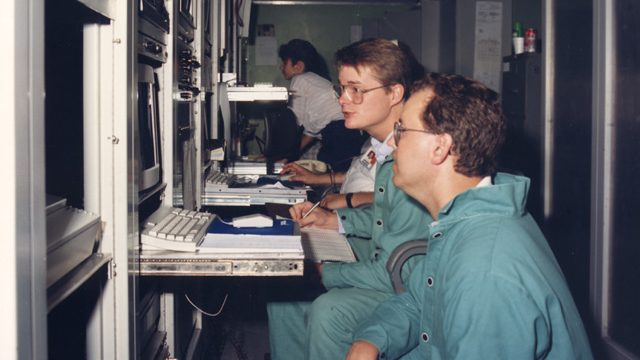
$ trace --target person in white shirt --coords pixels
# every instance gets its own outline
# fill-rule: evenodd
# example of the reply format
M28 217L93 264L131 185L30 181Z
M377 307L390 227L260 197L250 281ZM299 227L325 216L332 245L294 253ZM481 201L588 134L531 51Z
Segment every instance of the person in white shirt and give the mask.
M329 77L328 69L324 60L310 42L300 39L293 39L279 47L279 56L282 62L281 69L283 75L290 83L291 100L289 106L295 115L298 123L303 129L303 134L300 142L301 158L321 160L330 165L334 171L346 171L349 167L352 157L359 155L361 146L367 138L366 134L358 130L348 129L344 126L344 117L334 89Z

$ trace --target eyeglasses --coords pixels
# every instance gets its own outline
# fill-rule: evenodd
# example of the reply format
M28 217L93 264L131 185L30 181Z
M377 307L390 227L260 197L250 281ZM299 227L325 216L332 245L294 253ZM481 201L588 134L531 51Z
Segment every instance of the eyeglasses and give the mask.
M361 104L363 101L363 95L371 91L387 87L390 85L384 85L372 88L367 89L363 89L352 85L335 85L334 87L337 97L340 98L344 94L352 103L357 104Z
M429 134L434 134L434 132L426 130L418 129L412 129L404 128L402 124L398 122L397 121L394 125L393 132L394 141L396 146L398 145L401 137L402 133L408 131L419 132Z

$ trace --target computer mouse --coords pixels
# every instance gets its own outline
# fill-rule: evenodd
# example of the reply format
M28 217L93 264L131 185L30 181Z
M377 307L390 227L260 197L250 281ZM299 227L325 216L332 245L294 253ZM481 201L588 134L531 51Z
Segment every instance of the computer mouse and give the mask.
M260 228L265 227L273 227L273 219L267 215L261 214L251 214L244 216L236 217L232 219L232 223L234 227L242 228L243 227L256 227Z

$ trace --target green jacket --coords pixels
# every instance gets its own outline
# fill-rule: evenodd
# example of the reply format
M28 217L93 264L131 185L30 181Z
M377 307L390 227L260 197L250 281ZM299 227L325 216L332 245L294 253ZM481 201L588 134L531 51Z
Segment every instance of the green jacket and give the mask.
M392 169L393 161L391 157L387 157L383 163L378 165L375 182L374 193L374 201L371 206L354 209L342 209L336 210L346 234L363 238L369 239L364 246L364 251L359 251L360 257L356 263L328 263L323 266L322 280L324 285L327 289L334 288L355 287L393 293L389 274L386 269L386 263L391 252L399 245L407 241L425 238L428 226L432 220L425 208L395 186L392 181L393 173ZM412 264L403 269L403 275L408 276Z
M384 358L423 359L591 359L592 355L582 322L562 273L546 240L531 216L524 209L530 179L498 173L492 186L470 189L460 194L439 211L439 220L430 225L427 254L412 273L405 293L392 297L378 307L374 315L360 326L354 338L368 341L376 345Z

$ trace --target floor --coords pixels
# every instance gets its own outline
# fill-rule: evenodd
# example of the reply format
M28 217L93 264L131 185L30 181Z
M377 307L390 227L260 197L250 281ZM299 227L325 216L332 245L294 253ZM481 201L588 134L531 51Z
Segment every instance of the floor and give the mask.
M308 286L310 281L306 276L299 278L295 277L287 278L230 278L225 282L218 282L205 285L211 289L215 287L218 291L222 290L229 295L225 306L219 317L203 319L204 325L208 327L207 331L209 339L204 359L239 360L270 360L269 353L269 342L266 304L271 301L299 300L300 296L313 298L315 294L323 290L317 286ZM212 302L219 304L219 298ZM313 280L311 284L316 284L318 280Z
M233 332L230 337L225 343L220 359L223 360L269 360L269 354L268 329L266 321L254 321L241 324L241 328Z

